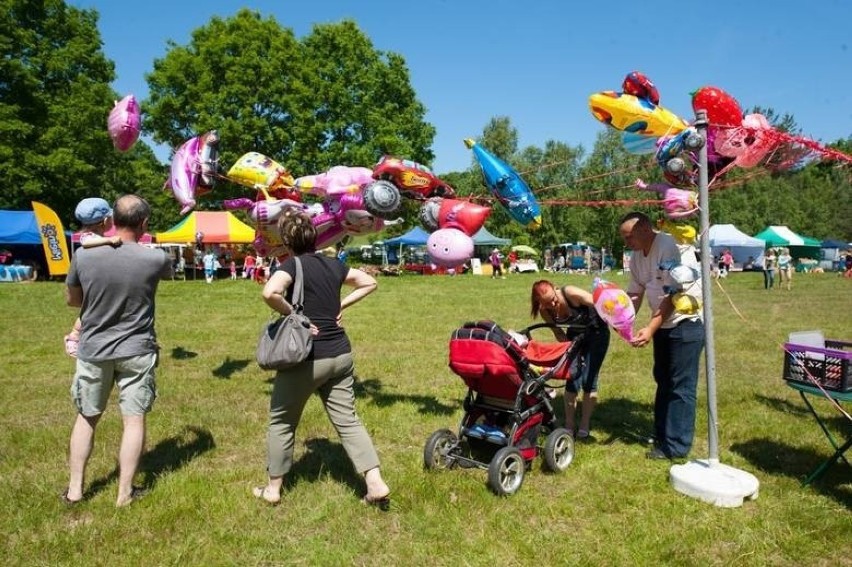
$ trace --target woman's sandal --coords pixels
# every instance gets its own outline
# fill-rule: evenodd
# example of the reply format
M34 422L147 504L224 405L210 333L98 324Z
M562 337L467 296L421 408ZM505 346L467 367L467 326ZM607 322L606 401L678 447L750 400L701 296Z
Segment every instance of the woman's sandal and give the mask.
M257 486L252 489L252 493L255 498L265 501L268 504L272 506L276 506L280 504L281 499L280 495L274 500L267 497L267 486Z
M375 507L382 511L388 511L390 507L390 495L389 493L381 497L371 497L368 495L363 498L362 501L364 504Z

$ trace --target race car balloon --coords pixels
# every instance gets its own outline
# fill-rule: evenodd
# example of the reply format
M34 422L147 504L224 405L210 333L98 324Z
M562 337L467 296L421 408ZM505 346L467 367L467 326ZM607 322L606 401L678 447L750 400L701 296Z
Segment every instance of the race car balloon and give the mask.
M618 130L640 134L653 137L678 134L688 126L686 121L663 107L655 105L647 99L637 97L630 94L611 91L605 91L593 94L589 98L589 107L594 117L601 122Z

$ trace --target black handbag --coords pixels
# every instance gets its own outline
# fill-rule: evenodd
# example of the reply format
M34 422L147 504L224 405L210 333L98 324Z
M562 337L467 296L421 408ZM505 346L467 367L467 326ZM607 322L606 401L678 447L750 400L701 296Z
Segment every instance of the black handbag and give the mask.
M257 345L256 358L260 367L265 370L280 370L292 367L304 361L312 350L312 337L310 329L310 319L303 314L303 291L304 283L301 263L299 258L295 256L296 274L293 285L292 306L292 312L286 316L282 316L264 326Z

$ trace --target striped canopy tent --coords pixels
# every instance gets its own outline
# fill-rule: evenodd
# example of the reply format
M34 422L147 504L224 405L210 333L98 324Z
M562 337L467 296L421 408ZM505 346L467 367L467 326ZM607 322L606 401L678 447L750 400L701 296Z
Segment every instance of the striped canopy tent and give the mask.
M785 247L789 248L791 256L795 258L819 258L820 253L821 241L805 236L801 236L795 233L786 226L770 226L754 236L757 238L766 242L767 247Z
M180 222L167 231L155 233L155 238L158 243L195 243L197 233L202 235L201 242L205 244L250 243L255 240L255 229L242 222L231 213L226 211L194 211Z

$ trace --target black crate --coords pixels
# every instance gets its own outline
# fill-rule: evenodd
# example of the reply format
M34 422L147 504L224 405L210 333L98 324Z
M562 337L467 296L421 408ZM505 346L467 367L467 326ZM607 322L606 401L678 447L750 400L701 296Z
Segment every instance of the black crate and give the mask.
M814 379L826 390L845 392L852 391L852 342L832 340L825 340L825 348L787 343L784 347L785 351L783 379L815 387Z

